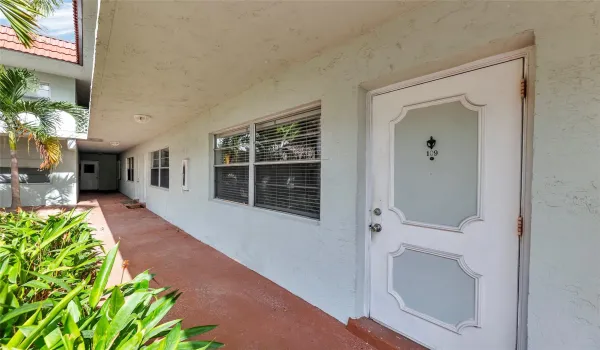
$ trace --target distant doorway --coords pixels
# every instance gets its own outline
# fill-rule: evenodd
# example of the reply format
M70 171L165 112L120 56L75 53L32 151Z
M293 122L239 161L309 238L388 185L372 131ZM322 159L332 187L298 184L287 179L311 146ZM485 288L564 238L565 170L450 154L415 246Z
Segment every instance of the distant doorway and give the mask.
M80 190L99 190L99 161L80 161Z

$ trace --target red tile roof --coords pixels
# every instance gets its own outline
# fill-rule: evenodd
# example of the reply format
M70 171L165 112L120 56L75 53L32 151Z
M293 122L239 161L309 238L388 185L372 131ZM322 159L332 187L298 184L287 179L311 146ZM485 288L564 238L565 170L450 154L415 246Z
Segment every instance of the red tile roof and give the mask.
M27 49L18 40L13 29L6 26L0 25L0 49L7 49L51 58L73 63L78 63L78 52L76 44L74 43L45 36L41 35L37 35L31 48Z

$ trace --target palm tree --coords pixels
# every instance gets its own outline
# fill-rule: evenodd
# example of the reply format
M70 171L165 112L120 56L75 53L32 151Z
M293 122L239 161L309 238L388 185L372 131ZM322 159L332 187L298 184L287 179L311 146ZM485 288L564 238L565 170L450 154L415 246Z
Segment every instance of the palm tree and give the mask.
M38 99L25 98L25 93L37 89L38 83L37 79L32 71L20 68L14 68L6 69L0 65L0 127L4 128L8 138L11 160L11 185L12 199L11 208L17 208L21 206L17 149L17 143L20 138L26 138L28 142L33 141L37 150L40 154L42 161L39 169L51 169L57 166L61 161L61 146L56 134L60 121L60 111L71 114L77 121L84 117L86 112L82 108L67 102L52 101L46 98Z
M0 11L6 18L15 32L16 36L23 45L28 48L32 46L35 35L40 28L37 21L39 17L44 17L49 15L62 4L63 0L0 0Z

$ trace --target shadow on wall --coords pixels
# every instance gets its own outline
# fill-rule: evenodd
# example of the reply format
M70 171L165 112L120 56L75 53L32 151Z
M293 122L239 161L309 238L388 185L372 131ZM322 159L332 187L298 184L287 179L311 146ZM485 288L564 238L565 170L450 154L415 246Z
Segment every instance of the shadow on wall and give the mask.
M76 198L76 178L74 174L70 173L50 173L50 183L36 184L21 184L21 199L24 206L39 206L62 205L70 205L75 204Z

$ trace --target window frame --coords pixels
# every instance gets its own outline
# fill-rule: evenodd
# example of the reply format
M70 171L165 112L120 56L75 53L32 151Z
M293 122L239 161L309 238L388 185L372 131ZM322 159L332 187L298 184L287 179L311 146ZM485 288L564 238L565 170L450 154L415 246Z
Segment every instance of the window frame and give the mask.
M169 185L171 179L170 174L170 150L168 146L161 148L150 152L149 156L150 158L150 169L149 180L148 182L150 187L166 190L170 190L170 183ZM161 172L166 169L169 173L169 181L167 182L166 187L161 185ZM158 185L152 185L152 170L156 170L154 169L158 170ZM164 157L168 159L168 166L163 166L161 161L163 158L163 152L165 150L169 153L169 157ZM154 161L153 154L157 151L159 155L158 160L158 165L156 168L153 163Z
M270 161L256 161L256 126L263 123L288 119L290 120L301 119L303 114L312 113L319 114L319 142L322 142L322 112L321 103L295 109L258 119L214 132L210 134L210 160L211 164L210 189L210 199L223 202L255 209L298 218L320 223L321 218L322 182L322 170L323 158L320 152L318 159L310 160ZM307 164L305 163L319 164L319 209L317 217L311 216L296 212L280 210L275 207L255 206L256 166L278 164ZM246 203L224 199L217 197L215 179L216 181L216 169L224 166L243 166L248 168L248 202ZM249 149L249 161L244 163L222 164L216 164L216 159L215 154L217 138L241 130L247 128L250 136Z
M135 178L135 157L131 156L133 157L127 157L126 160L126 181L130 182L134 182ZM130 172L131 169L131 174Z

